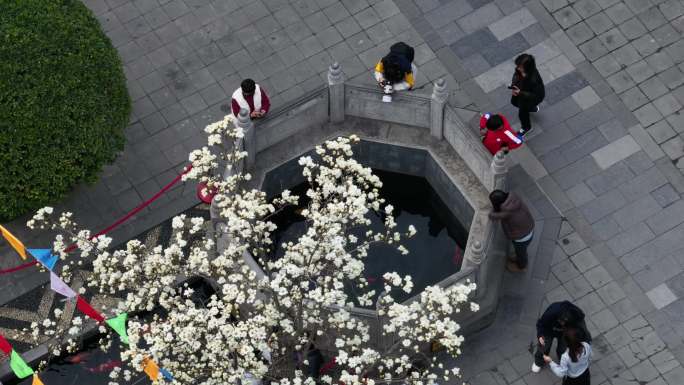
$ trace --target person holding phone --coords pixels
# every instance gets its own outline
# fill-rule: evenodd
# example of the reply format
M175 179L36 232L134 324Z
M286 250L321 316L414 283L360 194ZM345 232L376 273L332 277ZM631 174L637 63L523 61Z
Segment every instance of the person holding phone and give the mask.
M521 125L521 131L523 135L530 132L532 129L530 118L530 112L539 112L539 105L543 100L545 96L545 89L543 81L537 69L534 57L529 54L521 54L515 60L515 71L513 76L511 85L508 87L512 93L511 103L519 109L519 118Z
M268 113L270 106L270 101L265 91L253 80L248 78L242 81L240 87L232 94L231 107L234 116L237 117L241 108L247 109L250 113L250 118L255 119L262 118Z
M486 113L480 116L480 132L483 144L493 156L502 149L506 155L510 150L516 149L521 146L523 142L521 138L511 127L507 119L503 115Z
M415 52L414 48L403 42L394 43L390 48L390 52L378 62L374 68L374 77L380 87L384 90L386 86L390 85L392 91L411 90L415 84L415 76L416 68L413 63Z

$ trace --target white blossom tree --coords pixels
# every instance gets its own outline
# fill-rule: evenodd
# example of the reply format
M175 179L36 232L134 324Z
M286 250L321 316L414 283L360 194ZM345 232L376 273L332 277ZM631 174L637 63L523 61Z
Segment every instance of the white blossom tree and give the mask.
M353 159L352 145L360 139L354 136L328 141L316 148L316 156L298 160L309 187L306 193L308 204L301 212L307 229L297 240L274 246L273 236L277 226L269 219L285 206L298 204L300 198L287 191L270 201L263 191L244 188L251 175L235 171L247 154L234 145L244 136L228 117L207 127L210 145L189 154L193 167L185 178L200 180L217 192L213 202L225 226L226 246L216 253L216 240L208 237L189 245L188 238L202 233L206 225L202 218L174 217L171 244L149 248L139 241L131 239L123 250L109 252L110 239L103 236L89 241L90 232L80 229L68 213L57 217L50 208L40 210L28 224L32 228L51 229L60 232L53 248L60 255L63 279L68 282L74 266L92 260L93 271L88 283L89 287L109 296L121 298L116 308L102 310L109 315L157 311L146 317L132 317L127 324L129 344L122 346L122 358L130 367L122 372L126 380L134 370L141 371L144 358L149 356L174 375L176 384L250 384L263 380L285 385L322 383L352 385L384 383L431 384L459 375L457 367L446 367L426 352L431 343L439 343L451 357L459 355L463 338L459 333L459 325L453 319L476 286L472 284L444 287L430 286L408 303L397 303L392 296L399 291L412 292L412 278L388 271L383 277L383 293L374 293L364 277L364 261L376 242L393 245L404 253L408 252L399 242L415 233L414 227L398 230L390 207L379 194L380 179ZM191 299L192 290L178 278L200 276L213 282L217 292L201 304ZM312 371L310 359L322 350L327 360L334 358L335 368L322 374ZM377 308L378 319L357 317L351 309L358 306ZM265 271L261 280L244 261L243 254L250 253ZM58 334L56 323L48 321L36 327L36 335ZM375 211L385 219L382 231L371 230L369 216ZM70 347L84 324L79 317L68 329ZM78 246L78 253L66 253L65 248L74 241ZM378 344L372 333L381 334L388 343ZM234 170L228 178L222 176L224 167ZM121 369L112 373L113 382L121 377ZM477 305L471 302L467 311L477 311ZM283 256L272 258L276 246ZM355 288L353 296L347 288L352 284Z

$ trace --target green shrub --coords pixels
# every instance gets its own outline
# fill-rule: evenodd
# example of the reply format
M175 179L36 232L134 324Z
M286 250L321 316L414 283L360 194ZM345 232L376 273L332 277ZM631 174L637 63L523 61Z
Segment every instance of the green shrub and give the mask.
M94 182L102 165L112 161L124 142L123 130L129 121L130 101L120 58L89 9L78 0L1 0L0 5L0 221L8 220L61 198L78 182Z

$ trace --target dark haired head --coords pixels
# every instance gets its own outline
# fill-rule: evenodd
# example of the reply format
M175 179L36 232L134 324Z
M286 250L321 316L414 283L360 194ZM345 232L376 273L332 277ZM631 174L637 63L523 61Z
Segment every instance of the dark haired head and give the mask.
M486 127L488 130L495 131L502 127L503 125L503 120L501 116L497 114L493 114L495 115L490 116L486 123Z
M515 65L523 70L526 75L530 75L537 72L535 59L533 55L527 54L522 54L515 58Z
M558 323L562 326L573 326L574 320L575 322L572 312L568 310L564 310L559 316L558 319Z
M393 83L398 83L404 80L404 73L398 63L394 62L390 60L383 60L383 75L388 82Z
M575 328L566 328L563 333L563 337L568 350L569 355L572 361L577 363L579 355L583 352L583 346L578 336L578 330Z
M494 190L489 194L489 198L495 212L497 212L501 210L501 205L505 202L509 195L509 194L501 190L496 189L498 190Z
M241 83L241 88L244 95L250 95L254 93L256 88L256 84L253 80L248 78L248 79L243 80Z

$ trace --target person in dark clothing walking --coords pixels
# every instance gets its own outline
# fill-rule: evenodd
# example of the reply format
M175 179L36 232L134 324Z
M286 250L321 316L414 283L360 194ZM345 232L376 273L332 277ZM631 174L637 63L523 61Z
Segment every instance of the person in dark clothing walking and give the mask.
M568 301L563 301L550 304L536 323L537 335L537 348L532 367L532 371L537 373L545 363L544 356L549 354L553 343L553 338L557 339L557 345L556 352L559 359L565 351L566 347L563 337L565 330L571 328L577 329L578 337L581 342L591 342L591 336L587 329L585 321L585 315L582 310L575 305Z
M501 220L502 228L507 238L511 240L513 244L515 252L515 258L509 258L507 265L508 270L512 272L523 272L527 266L528 260L527 249L532 240L534 231L534 220L529 210L523 201L514 193L507 193L501 190L495 190L490 193L489 197L493 207L493 211L489 213L490 218Z
M527 54L521 54L515 60L515 70L510 88L512 91L511 103L519 109L519 118L523 134L528 133L531 129L530 112L539 112L539 105L545 97L545 88L541 77L536 67L534 56Z

